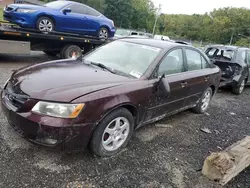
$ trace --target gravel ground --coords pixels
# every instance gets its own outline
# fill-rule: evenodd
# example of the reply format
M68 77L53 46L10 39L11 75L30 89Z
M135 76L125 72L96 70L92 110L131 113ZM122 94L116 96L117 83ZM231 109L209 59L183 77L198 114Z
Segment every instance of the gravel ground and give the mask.
M227 147L250 133L250 129L249 125L250 121L250 88L246 88L245 92L240 96L236 96L227 91L219 91L213 101L207 114L201 115L194 114L190 111L186 111L164 120L142 128L137 131L126 149L118 155L111 158L101 158L93 156L89 150L68 153L64 151L55 151L34 145L16 135L8 125L0 109L0 187L6 188L31 187L39 188L52 187L117 187L180 188L206 188L217 187L217 185L203 177L200 172L205 158L211 151L218 151ZM19 56L14 57L8 56L0 57L0 85L2 85L14 69L33 63L37 63L51 59L41 53L33 53L31 57ZM247 169L233 180L225 187L232 188L236 188L240 187L245 188L250 187L250 169ZM213 134L207 134L200 131L201 128L207 128L211 130Z

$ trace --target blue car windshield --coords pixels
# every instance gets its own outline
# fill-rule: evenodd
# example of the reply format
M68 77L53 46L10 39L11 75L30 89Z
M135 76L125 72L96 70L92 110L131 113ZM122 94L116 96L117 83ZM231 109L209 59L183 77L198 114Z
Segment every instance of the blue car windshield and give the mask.
M67 3L60 1L55 1L45 4L45 6L53 9L60 9L66 6L68 3Z
M150 65L159 54L162 48L158 48L145 45L138 44L122 41L114 41L99 48L84 57L83 60L94 63L99 63L104 65L110 68L130 75L136 78L140 78L148 68Z

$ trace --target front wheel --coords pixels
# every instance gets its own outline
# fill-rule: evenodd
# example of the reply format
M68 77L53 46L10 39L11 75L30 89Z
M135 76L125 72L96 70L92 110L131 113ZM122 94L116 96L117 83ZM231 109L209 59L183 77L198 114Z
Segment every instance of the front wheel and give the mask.
M100 28L100 29L98 33L99 40L100 39L102 39L107 40L109 37L109 33L107 28L104 27Z
M54 27L55 25L52 19L51 19L47 17L41 17L37 20L36 27L37 29L42 32L50 32L54 31Z
M134 127L134 119L132 115L128 110L124 108L120 108L112 112L103 119L98 125L93 134L92 138L90 142L90 147L91 149L96 155L106 157L111 156L120 152L128 143L133 133Z
M199 114L202 114L206 112L209 106L212 96L213 93L211 88L209 87L203 94L198 103L196 107L192 109L194 110L193 111Z

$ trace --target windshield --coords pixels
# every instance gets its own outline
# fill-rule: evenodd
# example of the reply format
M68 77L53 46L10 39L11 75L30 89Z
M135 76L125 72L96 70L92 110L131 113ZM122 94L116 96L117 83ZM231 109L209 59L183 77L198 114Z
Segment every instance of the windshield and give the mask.
M118 35L127 36L131 33L130 32L129 30L121 29L117 29L115 34Z
M45 6L53 9L60 9L67 5L67 3L60 1L55 1L45 4Z
M84 60L89 62L100 63L114 70L115 70L119 71L136 78L140 78L160 52L161 50L162 49L133 43L121 41L115 41L101 47L84 57Z

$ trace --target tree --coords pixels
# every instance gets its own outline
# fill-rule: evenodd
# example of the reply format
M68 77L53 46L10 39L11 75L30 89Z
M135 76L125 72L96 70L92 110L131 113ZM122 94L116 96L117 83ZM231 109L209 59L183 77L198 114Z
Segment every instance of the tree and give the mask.
M121 27L127 28L130 27L131 23L132 13L133 9L132 4L132 0L125 0L127 1L121 0L106 0L106 4L105 15L111 19L115 22L116 26Z
M237 46L246 47L250 47L249 43L250 45L250 40L246 38L242 38L238 40L235 44Z

